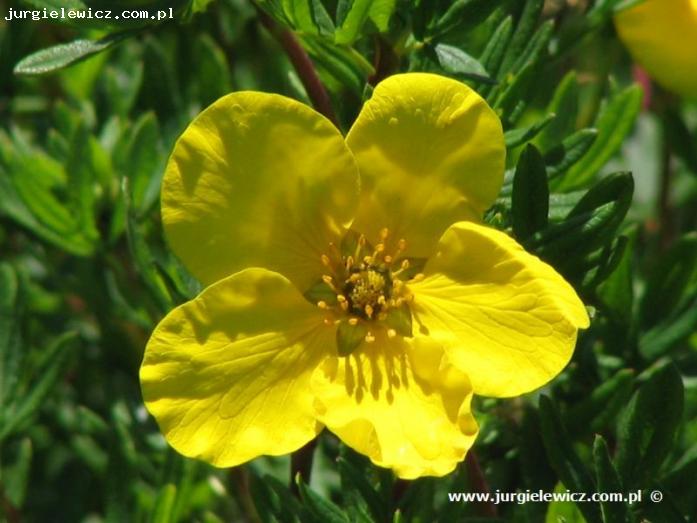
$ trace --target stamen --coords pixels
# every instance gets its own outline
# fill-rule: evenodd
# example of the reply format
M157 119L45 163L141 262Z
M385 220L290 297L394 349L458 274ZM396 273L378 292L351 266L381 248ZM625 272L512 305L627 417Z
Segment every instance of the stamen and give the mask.
M383 228L380 232L380 237L382 241L386 240L386 239L389 235L389 229L387 228Z
M324 266L329 267L331 266L331 262L330 258L326 254L322 254L321 257L321 261Z
M374 310L372 306L368 304L369 305L365 305L364 309L365 313L369 319L373 317L372 316L374 312Z
M388 328L387 333L388 338L392 339L392 338L396 337L397 333L395 329L389 329Z
M365 342L368 343L373 343L375 340L375 336L370 331L366 334L365 338Z
M356 326L357 325L359 321L358 318L352 317L348 320L349 325L354 326Z
M322 300L321 300L316 303L317 307L321 309L328 309L328 306L326 302Z
M422 281L425 277L426 276L422 273L418 273L409 281L413 282L417 282Z

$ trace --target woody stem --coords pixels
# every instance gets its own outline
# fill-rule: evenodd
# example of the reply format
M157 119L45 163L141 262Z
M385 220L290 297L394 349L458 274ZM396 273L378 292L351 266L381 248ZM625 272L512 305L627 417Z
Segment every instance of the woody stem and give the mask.
M255 4L261 24L266 28L283 49L296 71L315 109L329 119L333 123L338 126L338 122L328 94L317 73L313 63L295 35L291 30L282 27L277 23L266 13Z

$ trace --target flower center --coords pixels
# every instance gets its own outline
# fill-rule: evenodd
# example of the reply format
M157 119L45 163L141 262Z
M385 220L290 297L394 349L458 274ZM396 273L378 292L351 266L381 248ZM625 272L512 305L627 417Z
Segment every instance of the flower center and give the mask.
M379 312L391 296L392 283L389 269L372 266L362 263L359 267L354 269L344 286L343 295L347 297L348 310L357 315L369 319Z
M327 312L326 323L338 325L337 339L340 355L348 355L364 341L370 343L383 334L390 338L400 335L408 337L412 335L411 329L412 315L409 304L412 297L405 283L424 277L417 272L424 260L405 257L406 242L402 239L393 241L387 228L380 232L379 242L373 248L364 235L351 231L346 235L340 247L330 244L330 250L320 258L328 273L323 275L321 281L306 293L306 297Z

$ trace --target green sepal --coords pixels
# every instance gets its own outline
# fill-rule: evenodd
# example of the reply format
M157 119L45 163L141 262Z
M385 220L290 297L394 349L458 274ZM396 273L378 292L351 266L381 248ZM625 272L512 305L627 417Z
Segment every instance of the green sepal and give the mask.
M360 321L355 325L351 325L348 321L348 319L344 319L339 323L336 335L337 349L339 356L348 356L354 352L363 342L368 332L368 329L364 322Z
M387 317L385 321L388 327L393 329L400 335L406 337L413 337L412 322L412 316L408 304L404 303L398 308L390 308L387 312Z
M336 292L326 283L322 280L319 280L306 291L303 295L309 302L316 304L321 301L325 302L327 305L332 306L338 303Z

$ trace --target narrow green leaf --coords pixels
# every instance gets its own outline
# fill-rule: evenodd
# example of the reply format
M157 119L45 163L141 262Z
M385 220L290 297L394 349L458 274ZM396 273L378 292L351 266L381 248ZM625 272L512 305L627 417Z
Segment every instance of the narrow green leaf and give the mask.
M548 126L540 134L536 141L539 148L544 151L548 151L558 144L566 137L573 133L576 129L576 124L578 113L578 106L579 94L577 76L575 71L571 71L566 74L557 87L547 108L547 112L556 114L557 118Z
M542 9L544 4L544 0L526 0L510 44L507 48L500 71L504 74L510 72L530 42L536 30L538 22L542 13Z
M489 0L455 0L441 17L438 19L433 28L432 35L440 35L458 26L472 27L484 21L501 3Z
M11 464L3 463L3 483L5 487L7 499L16 507L22 507L24 504L29 484L31 467L33 454L33 449L31 439L27 437L17 442L17 449L13 449L14 459Z
M513 72L519 71L524 67L530 64L537 64L545 53L548 45L553 34L554 28L554 21L548 20L542 24L529 41L523 51L514 64L511 70Z
M673 312L672 315L642 335L639 341L639 350L643 357L649 361L653 361L666 353L693 334L697 328L697 290L682 301L681 307Z
M0 441L36 413L52 390L64 371L68 363L72 345L77 335L73 332L67 332L52 341L45 351L43 364L34 373L35 377L26 395L17 401L15 408L7 416L4 426L0 427Z
M684 396L682 378L674 364L668 362L650 371L646 381L633 396L618 424L618 438L617 467L624 485L628 489L646 487L648 482L655 476L663 462L670 452L682 417Z
M577 131L565 138L557 145L545 153L545 162L548 167L548 174L551 180L562 174L579 161L590 149L598 137L598 131L594 129L582 129Z
M456 75L461 75L468 78L483 79L488 79L488 73L478 61L457 47L445 44L437 44L434 49L439 65L447 72Z
M499 72L505 53L513 34L513 21L512 17L508 16L501 22L488 41L480 58L480 62L484 68L488 71L492 78L500 78ZM479 86L479 91L490 100L490 91L489 86Z
M513 183L512 200L512 221L514 234L519 240L524 240L547 226L549 203L549 192L547 182L547 176L543 159L539 152L533 145L529 144L519 158Z
M283 0L283 6L286 16L292 20L296 29L311 34L327 36L334 34L334 25L328 13L320 0Z
M325 499L321 496L305 485L301 478L297 476L296 481L303 501L311 513L322 522L331 523L350 523L348 518L342 509L330 501Z
M388 520L388 508L379 494L371 484L366 475L353 464L341 456L337 461L338 468L342 481L342 489L344 493L353 492L358 493L368 508L373 518L377 522L383 522Z
M99 238L95 214L95 195L97 180L93 166L92 151L90 147L89 134L85 127L81 126L74 136L66 168L68 179L69 206L75 213L75 218L83 236L91 241L96 242Z
M371 7L373 0L353 0L342 22L335 32L335 43L340 44L352 44L359 36L361 28L369 16Z
M516 120L516 115L520 115L521 109L525 107L527 100L531 93L531 88L534 83L536 74L535 65L531 63L526 66L516 75L509 76L506 82L496 86L498 93L492 107L499 112L504 123L504 128L507 124L514 124Z
M596 490L591 474L573 448L571 437L563 425L556 407L550 398L542 394L539 405L541 433L550 463L565 486L576 492L584 492L589 495ZM597 503L582 503L577 505L589 523L598 523L602 521L599 507Z
M155 269L154 259L151 251L141 232L140 227L131 202L130 189L127 178L123 184L123 190L127 215L126 226L127 237L129 249L136 269L160 307L164 311L170 310L173 306L174 302L167 290L167 287Z
M633 179L630 173L617 173L603 179L586 194L570 212L564 222L551 225L531 238L526 245L540 248L539 252L547 260L560 264L576 263L590 253L605 246L613 239L629 208L634 188Z
M6 263L0 263L0 432L7 413L7 407L13 396L13 392L18 378L19 362L22 349L20 337L19 308L19 285L17 276L12 266Z
M26 57L16 64L13 73L21 75L35 75L47 73L57 70L101 52L107 49L132 34L131 30L107 36L97 41L79 39L67 44L61 44L44 49Z
M389 23L397 4L397 0L373 0L369 12L369 17L376 26L380 32L386 32L389 28Z
M306 35L301 38L310 55L317 65L341 84L354 93L358 97L362 97L367 80L374 72L372 65L361 55L351 48L333 45L320 38Z
M605 310L612 318L616 322L620 322L628 328L632 320L634 304L634 290L633 285L634 281L633 264L634 251L633 247L635 234L632 234L628 244L617 267L601 285L597 288L597 295L605 306Z
M150 519L151 523L174 523L174 507L177 495L177 489L175 485L170 483L163 487L158 494Z
M624 409L631 394L634 381L634 371L630 369L622 369L613 376L603 382L581 401L573 405L564 416L565 424L571 434L584 434L602 430L615 420L615 416Z
M594 125L598 130L598 138L585 156L577 163L559 180L553 186L556 190L565 191L584 186L591 180L619 149L627 136L632 129L640 108L643 94L641 87L634 84L611 97L601 110Z
M596 472L597 493L619 493L624 492L616 469L611 460L607 444L602 436L596 435L593 447L593 455ZM631 520L628 506L625 502L607 501L601 501L600 506L603 523L629 523Z
M672 313L683 305L685 298L691 294L697 286L697 234L692 233L682 237L664 253L657 258L646 279L646 286L639 305L640 321L642 326L649 328L670 317Z
M551 113L529 126L523 128L511 130L504 133L504 137L507 149L511 149L527 142L535 137L544 129L556 118L556 114Z
M131 137L127 149L127 162L124 173L128 178L131 191L133 209L138 217L145 216L150 208L156 202L159 195L160 182L164 171L164 163L165 157L160 138L160 131L156 116L151 111L143 115L136 123L131 132Z
M556 500L551 502L548 506L546 516L544 520L545 523L588 523L579 509L580 506L571 501ZM570 491L564 484L558 483L554 490L555 493L564 493Z

